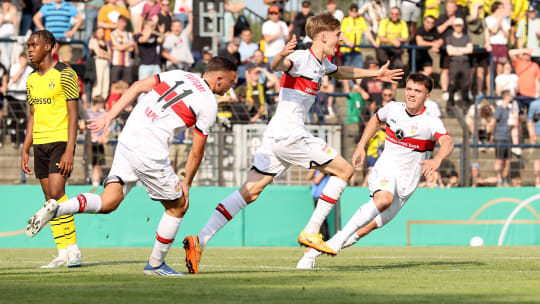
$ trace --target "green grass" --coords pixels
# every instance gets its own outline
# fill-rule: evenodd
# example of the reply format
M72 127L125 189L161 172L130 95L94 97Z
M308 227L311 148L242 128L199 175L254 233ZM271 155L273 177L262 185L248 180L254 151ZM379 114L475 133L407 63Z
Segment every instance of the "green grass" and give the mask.
M40 265L47 263L56 251L52 249L0 249L0 303L244 303L276 302L285 303L499 303L540 303L540 246L534 247L357 247L346 249L336 257L321 256L317 263L318 270L297 272L294 268L303 251L299 248L208 248L204 253L199 275L190 275L174 278L149 277L142 275L142 270L151 248L83 248L83 267L75 269L62 268L51 270L39 269ZM179 271L185 271L183 249L174 247L169 255L168 264Z

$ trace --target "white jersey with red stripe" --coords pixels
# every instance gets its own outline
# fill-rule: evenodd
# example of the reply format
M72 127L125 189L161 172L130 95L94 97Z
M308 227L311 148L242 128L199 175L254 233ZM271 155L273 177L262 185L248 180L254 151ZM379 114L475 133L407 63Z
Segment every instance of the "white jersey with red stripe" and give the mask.
M304 123L310 108L314 102L319 89L325 75L331 74L337 71L337 67L326 58L322 62L317 59L311 50L298 50L289 55L287 58L291 63L289 70L283 73L281 81L281 89L279 95L279 100L277 110L268 125L265 135L276 138L282 138L291 136L295 137L300 136L308 132L304 127Z
M410 115L406 110L406 104L402 102L390 102L376 113L379 120L386 123L386 138L383 152L374 167L380 177L380 181L381 185L374 185L377 189L370 189L371 193L380 190L385 190L385 184L394 184L395 188L393 192L401 197L408 197L414 192L420 180L422 167L419 163L426 159L429 152L434 150L436 142L442 135L449 135L441 120L433 115L425 109L419 114L415 115Z
M169 152L168 147L174 136L185 129L194 126L194 131L206 137L209 133L210 128L217 116L217 101L212 91L201 77L195 74L177 70L155 74L156 86L142 98L135 107L130 115L118 141L133 151L147 158L161 160L168 159Z

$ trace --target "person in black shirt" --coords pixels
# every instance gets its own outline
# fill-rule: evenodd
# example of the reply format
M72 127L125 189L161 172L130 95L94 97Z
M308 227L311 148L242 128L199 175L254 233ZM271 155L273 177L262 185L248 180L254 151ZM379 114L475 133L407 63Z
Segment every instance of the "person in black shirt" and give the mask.
M156 29L156 25L151 21L144 21L142 33L134 35L134 38L137 43L139 52L140 62L138 75L139 79L144 79L157 73L161 72L161 58L157 48L164 41L164 25L160 26L159 33Z
M423 26L417 32L415 37L411 42L411 44L421 46L428 47L435 52L439 52L440 47L442 46L444 42L440 35L435 27L436 19L432 16L428 16L424 19ZM416 55L416 61L417 69L427 76L431 75L433 71L433 63L432 59L427 50L417 50Z
M453 34L446 38L447 52L450 58L449 77L450 77L449 98L447 105L447 113L449 109L449 106L454 105L454 94L458 86L461 91L461 96L463 104L463 110L468 109L468 91L470 78L469 63L469 54L472 54L473 50L473 45L468 35L463 32L464 22L462 18L454 18Z
M241 62L241 58L239 53L238 51L241 41L242 40L238 37L234 37L232 41L228 43L226 47L221 49L218 54L218 56L224 57L230 60L236 64L238 66L239 66Z
M305 28L308 18L314 16L313 12L311 10L311 5L310 1L303 1L302 3L301 12L296 15L295 16L289 27L289 31L290 35L289 39L291 39L294 34L299 42L303 42L306 37L306 32ZM302 45L298 44L297 48L302 49L300 48L306 49L308 48L305 43Z

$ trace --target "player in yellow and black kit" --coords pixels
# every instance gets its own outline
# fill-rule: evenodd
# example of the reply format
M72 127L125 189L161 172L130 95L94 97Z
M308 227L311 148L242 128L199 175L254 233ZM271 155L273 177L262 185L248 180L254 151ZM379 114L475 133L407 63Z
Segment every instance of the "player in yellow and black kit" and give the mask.
M24 172L28 174L33 174L28 165L30 146L34 145L34 169L36 176L40 181L46 200L55 199L60 203L68 200L65 191L65 183L73 169L73 165L77 130L77 119L79 92L78 79L74 70L52 58L52 51L56 44L54 36L47 29L32 33L28 42L28 56L31 62L35 65L36 69L27 79L27 95L30 108L26 137L24 142L21 165ZM74 219L72 215L55 218L51 222L51 228L59 253L57 258L41 268L53 268L67 264L68 267L76 267L81 265L81 254L77 245Z

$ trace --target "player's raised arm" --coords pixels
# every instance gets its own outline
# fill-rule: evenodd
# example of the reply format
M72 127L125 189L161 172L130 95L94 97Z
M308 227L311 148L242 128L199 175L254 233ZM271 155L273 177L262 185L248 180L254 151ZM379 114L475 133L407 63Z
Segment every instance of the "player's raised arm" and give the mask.
M447 158L453 151L454 145L453 141L449 135L444 135L439 138L439 142L440 146L438 153L434 157L433 159L429 159L422 162L419 164L423 165L422 174L427 177L435 172L439 168L441 164L443 159Z
M397 83L396 81L402 78L402 76L404 73L402 69L398 69L390 70L388 68L390 63L388 60L387 63L378 70L377 71L373 70L363 69L350 66L339 66L337 72L331 75L338 80L345 79L371 78L374 78L386 82Z
M296 37L294 34L293 36L289 42L288 42L283 50L275 56L271 64L271 69L274 71L288 71L292 63L287 59L285 58L294 51L296 47L297 43Z
M109 127L111 122L125 107L134 102L141 93L146 93L150 91L155 87L156 83L156 79L153 75L149 77L138 81L131 85L126 92L122 95L118 101L111 109L103 115L98 118L88 120L88 129L92 130L92 132L98 132Z
M379 127L380 120L377 115L372 115L365 128L361 138L353 155L352 159L352 163L355 168L358 168L362 166L365 160L366 155L365 148L370 139L371 139Z

